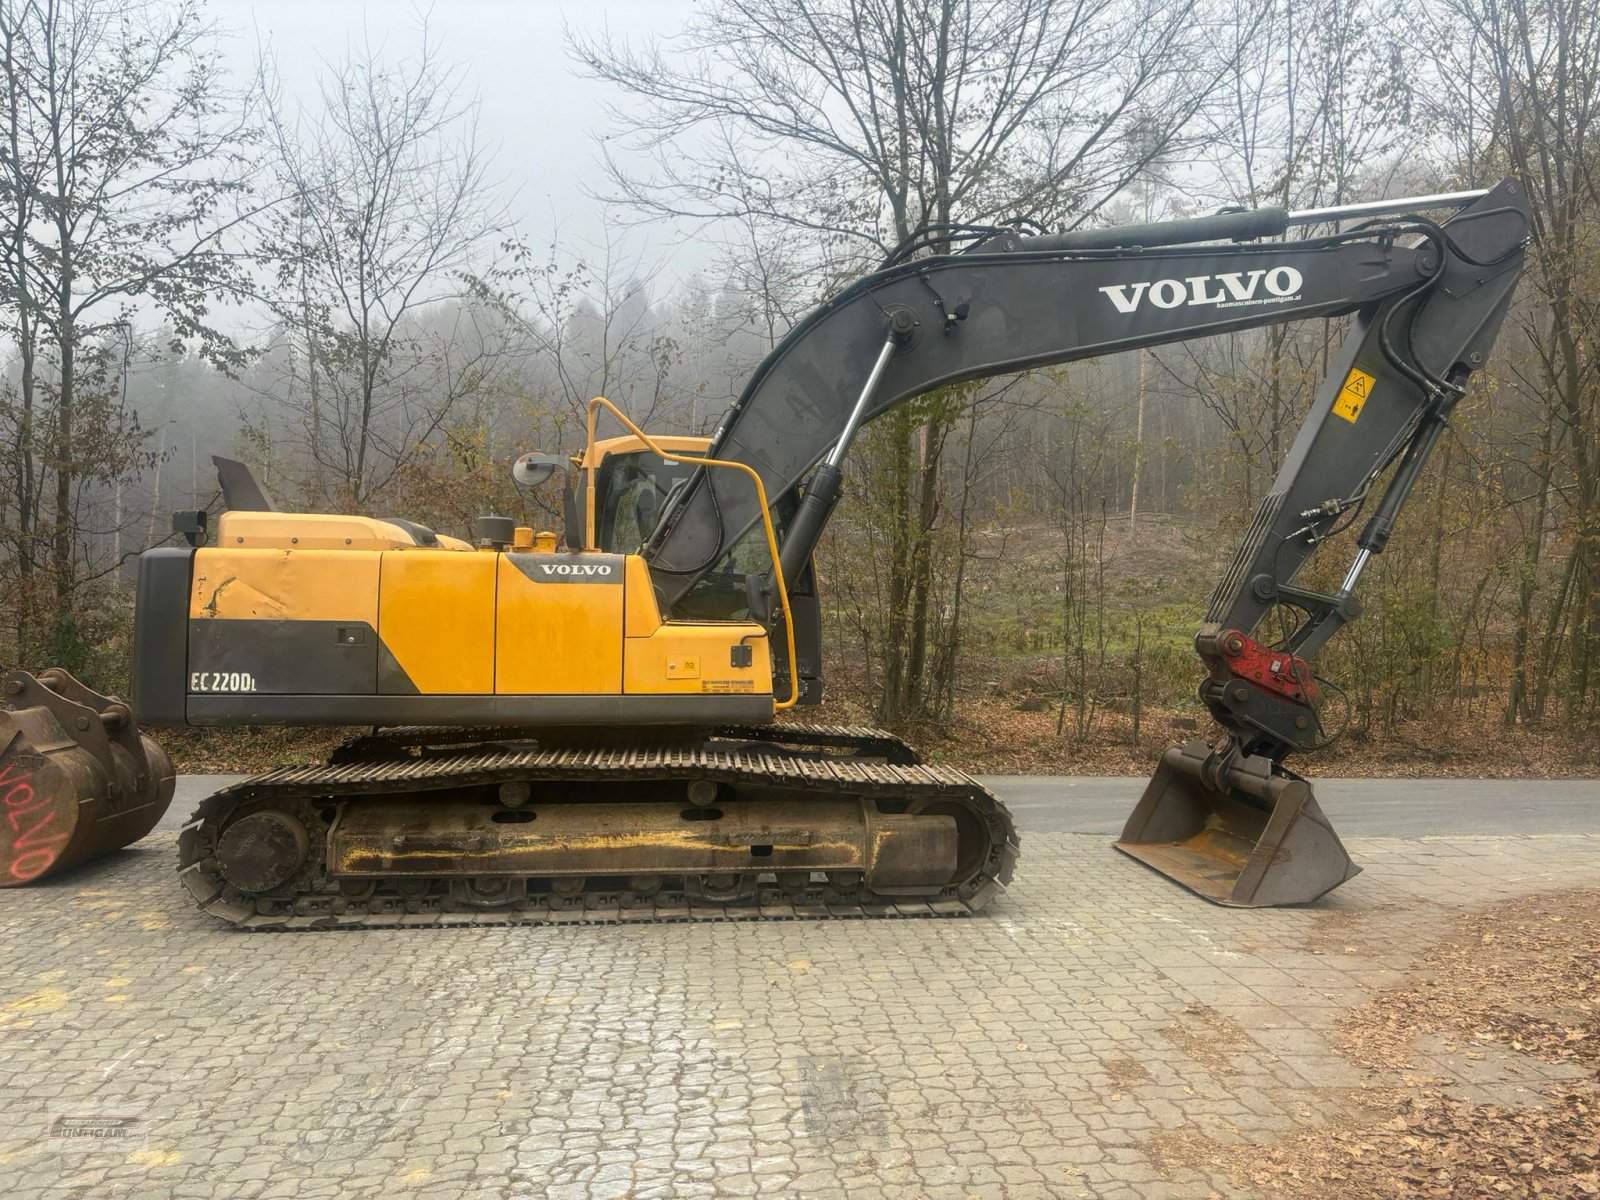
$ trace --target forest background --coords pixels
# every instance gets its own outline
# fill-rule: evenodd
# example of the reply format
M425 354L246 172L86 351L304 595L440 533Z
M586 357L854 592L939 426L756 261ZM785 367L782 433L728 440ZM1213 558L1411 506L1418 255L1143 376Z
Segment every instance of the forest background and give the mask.
M513 488L508 466L521 451L581 449L583 405L605 394L653 432L707 432L792 323L924 225L1030 221L1051 229L1196 215L1225 205L1311 207L1525 181L1537 215L1529 269L1492 361L1474 380L1390 547L1363 579L1365 614L1323 656L1332 764L1354 773L1592 773L1600 702L1600 437L1595 339L1600 316L1600 8L1575 0L709 0L670 38L569 32L571 68L616 96L586 185L616 236L578 241L510 220L499 183L518 169L481 136L470 62L453 60L436 14L412 13L411 51L371 36L323 60L313 98L288 94L269 55L244 74L221 51L215 18L192 0L0 0L0 664L60 665L106 691L126 689L136 555L168 539L172 510L220 507L210 454L248 459L282 500L311 509L401 516L459 535L482 513L559 529L559 494ZM1144 771L1164 744L1205 728L1190 640L1211 589L1305 414L1344 323L1318 320L944 389L876 421L851 452L846 495L820 551L830 718L871 720L917 736L945 759L985 770ZM193 738L179 747L190 765L228 766L304 755L317 737L301 732ZM693 274L669 273L670 252L637 255L621 232L643 224L671 230Z

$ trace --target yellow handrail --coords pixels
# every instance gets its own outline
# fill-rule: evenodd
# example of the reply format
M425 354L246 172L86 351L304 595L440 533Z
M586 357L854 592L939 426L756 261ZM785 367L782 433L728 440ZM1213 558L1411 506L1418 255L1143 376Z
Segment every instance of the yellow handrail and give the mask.
M608 410L651 451L667 461L710 467L733 468L746 474L755 486L774 576L774 581L784 622L790 681L789 699L774 704L775 709L786 709L795 706L799 695L798 678L792 616L781 566L781 561L764 486L758 473L746 464L684 454L663 449L638 427L613 403L604 397L596 396L589 402L587 419L586 476L586 544L593 547L595 511L595 472L594 453L597 409L602 406Z

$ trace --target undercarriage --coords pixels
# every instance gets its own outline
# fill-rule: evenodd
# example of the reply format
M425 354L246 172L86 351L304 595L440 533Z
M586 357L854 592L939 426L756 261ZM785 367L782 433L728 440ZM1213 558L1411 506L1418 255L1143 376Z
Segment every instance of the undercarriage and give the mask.
M242 782L208 797L180 834L180 878L203 910L240 927L262 929L835 917L966 915L980 910L1009 883L1019 847L1014 823L999 799L961 772L923 764L906 744L878 730L788 725L724 728L696 738L643 746L583 745L536 730L388 729L344 744L324 766L286 768Z

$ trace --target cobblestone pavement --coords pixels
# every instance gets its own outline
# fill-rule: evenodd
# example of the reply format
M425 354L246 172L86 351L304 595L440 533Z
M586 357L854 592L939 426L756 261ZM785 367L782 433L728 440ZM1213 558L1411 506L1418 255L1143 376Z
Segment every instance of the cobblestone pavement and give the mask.
M1242 912L1209 906L1085 835L1029 834L1012 892L975 919L251 934L224 929L188 906L173 876L174 836L165 834L37 889L0 891L0 1196L63 1198L553 1197L1062 1197L1144 1198L1242 1195L1225 1178L1157 1170L1140 1147L1156 1132L1185 1129L1222 1140L1260 1140L1335 1112L1362 1078L1324 1042L1337 1016L1393 981L1451 913L1535 890L1600 884L1600 836L1351 841L1365 873L1314 909ZM1465 1080L1484 1066L1440 1054L1437 1072Z

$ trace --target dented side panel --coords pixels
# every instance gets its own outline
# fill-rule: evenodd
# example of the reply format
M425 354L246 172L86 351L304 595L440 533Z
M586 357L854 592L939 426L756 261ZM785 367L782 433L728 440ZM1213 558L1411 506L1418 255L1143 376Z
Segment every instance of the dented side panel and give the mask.
M196 553L190 604L191 620L222 618L361 621L373 626L377 624L380 556L366 551L275 549L231 549L223 547L202 549Z
M372 694L376 689L378 654L377 632L381 555L363 551L256 550L221 548L197 551L189 597L187 692L191 694Z

